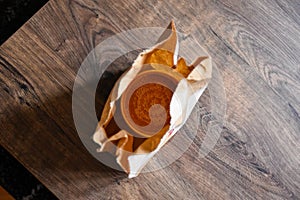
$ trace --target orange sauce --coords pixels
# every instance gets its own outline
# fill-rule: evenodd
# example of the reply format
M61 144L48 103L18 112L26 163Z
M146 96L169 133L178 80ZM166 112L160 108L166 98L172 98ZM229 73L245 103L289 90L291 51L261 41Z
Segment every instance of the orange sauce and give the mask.
M129 103L129 109L130 115L132 119L137 125L141 126L145 126L149 124L150 124L151 120L149 115L149 111L152 105L158 104L164 107L166 112L167 112L167 119L160 119L162 120L166 120L166 124L170 122L170 104L173 93L170 89L160 84L154 83L150 83L143 85L135 90L130 98ZM154 109L154 115L156 119L158 119L164 115L158 111L157 113Z

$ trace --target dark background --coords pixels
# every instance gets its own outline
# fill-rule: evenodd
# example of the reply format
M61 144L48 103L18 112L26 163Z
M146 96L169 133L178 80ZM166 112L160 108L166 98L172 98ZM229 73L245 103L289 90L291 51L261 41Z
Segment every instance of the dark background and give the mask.
M0 0L0 44L1 44L6 40L32 16L44 5L49 1L47 0Z
M12 156L0 145L0 185L10 193L14 198L19 199L40 199L44 200L53 199L57 198L44 186L29 172ZM32 16L45 4L47 3L47 0L0 0L0 43L1 45L15 32Z

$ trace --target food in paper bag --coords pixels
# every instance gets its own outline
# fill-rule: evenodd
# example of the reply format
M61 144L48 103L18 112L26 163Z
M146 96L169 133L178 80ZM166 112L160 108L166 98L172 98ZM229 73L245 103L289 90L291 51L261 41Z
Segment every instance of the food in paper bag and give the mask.
M211 58L207 55L199 55L191 65L187 65L184 58L178 58L178 53L179 45L174 22L172 21L155 46L140 53L134 62L131 68L124 73L116 83L106 103L99 123L92 139L100 145L99 152L109 152L115 155L117 162L130 177L134 177L138 175L142 169L147 163L158 151L183 125L189 116L196 103L207 86L208 82L211 77Z

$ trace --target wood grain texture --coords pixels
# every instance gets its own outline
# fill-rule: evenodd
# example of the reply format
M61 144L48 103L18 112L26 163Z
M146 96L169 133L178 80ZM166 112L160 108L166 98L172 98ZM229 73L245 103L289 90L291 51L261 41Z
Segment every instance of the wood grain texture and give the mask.
M0 143L56 195L62 199L300 199L300 11L299 1L270 0L254 1L240 0L192 1L132 1L52 0L32 18L7 41L0 47L1 126ZM133 28L154 26L165 27L172 18L180 31L193 35L209 52L223 77L227 105L226 118L221 137L214 149L204 158L197 158L201 138L197 137L186 153L178 160L166 168L152 173L143 174L133 179L127 179L125 174L108 168L93 158L83 146L76 132L72 117L71 102L72 88L77 71L85 57L97 44L116 33Z

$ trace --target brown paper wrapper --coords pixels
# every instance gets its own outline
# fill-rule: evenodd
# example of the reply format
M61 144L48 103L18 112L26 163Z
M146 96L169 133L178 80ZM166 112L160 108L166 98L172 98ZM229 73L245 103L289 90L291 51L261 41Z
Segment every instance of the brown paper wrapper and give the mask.
M115 156L117 162L127 174L128 172L130 178L137 176L147 163L159 150L184 124L196 103L206 88L211 77L212 70L211 57L205 52L191 64L187 65L184 58L178 58L178 53L179 45L175 26L173 20L166 30L161 36L158 43L153 47L140 53L130 68L120 78L115 85L106 103L100 120L93 136L93 141L100 145L99 152L109 152ZM161 103L161 107L154 107L151 113L150 102L155 105ZM165 121L159 119L161 117L165 118ZM150 111L145 113L145 109ZM161 112L163 109L165 113Z

